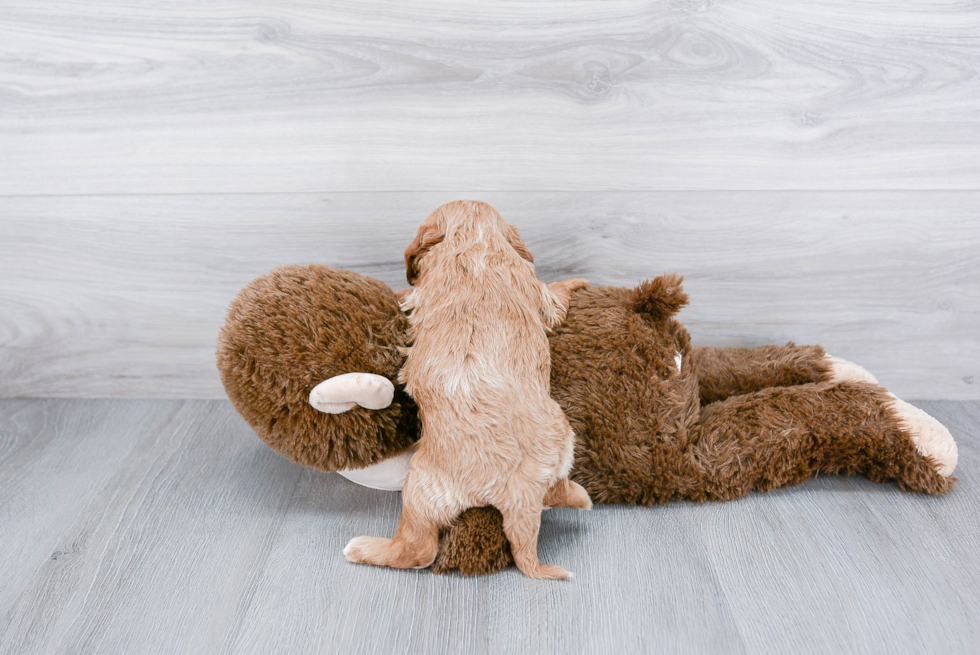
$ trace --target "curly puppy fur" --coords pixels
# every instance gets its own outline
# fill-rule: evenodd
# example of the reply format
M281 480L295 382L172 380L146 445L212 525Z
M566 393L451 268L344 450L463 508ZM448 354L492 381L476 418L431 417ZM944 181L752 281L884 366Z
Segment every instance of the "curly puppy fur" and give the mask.
M423 222L405 255L407 277L414 287L401 304L409 313L411 348L398 379L417 403L424 428L403 489L401 521L393 539L358 537L344 551L349 561L402 568L429 567L437 553L439 532L468 507L492 505L503 514L503 526L519 569L528 577L552 580L569 576L566 570L538 562L537 543L542 507L591 502L578 485L565 479L572 464L574 436L559 406L549 393L550 355L546 333L564 318L571 290L585 286L584 281L556 283L560 296L535 277L531 256L517 232L488 204L463 200L442 206Z

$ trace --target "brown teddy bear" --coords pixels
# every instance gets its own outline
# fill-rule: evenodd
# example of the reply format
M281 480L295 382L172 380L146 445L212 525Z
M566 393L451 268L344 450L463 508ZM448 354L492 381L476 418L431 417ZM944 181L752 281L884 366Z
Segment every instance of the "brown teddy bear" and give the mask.
M673 316L688 302L677 275L665 275L631 289L594 286L574 293L565 323L550 335L552 358L551 389L576 434L575 462L571 477L586 488L594 502L650 505L675 499L726 500L801 482L818 473L862 474L876 482L895 481L904 490L936 494L951 490L958 451L949 431L929 415L890 394L862 367L827 355L820 346L768 346L752 349L692 348L688 333ZM217 360L224 387L237 410L270 447L299 463L339 473L374 488L400 489L420 426L416 406L396 382L407 344L407 322L394 291L384 283L352 272L315 265L282 267L250 283L233 302L219 338ZM503 569L512 562L499 513L493 508L468 509L444 535L433 570L481 574Z

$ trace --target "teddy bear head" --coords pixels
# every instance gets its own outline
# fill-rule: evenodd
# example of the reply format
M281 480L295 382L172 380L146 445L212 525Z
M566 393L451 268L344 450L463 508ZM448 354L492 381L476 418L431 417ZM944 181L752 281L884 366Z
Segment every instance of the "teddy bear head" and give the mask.
M218 340L217 360L222 382L236 409L268 446L299 463L327 471L358 469L381 462L410 447L420 436L419 416L414 402L395 381L406 356L402 353L408 338L408 322L392 289L385 283L348 271L317 265L281 267L247 285L232 303ZM316 408L317 393L330 385L333 396ZM350 396L336 398L337 388Z

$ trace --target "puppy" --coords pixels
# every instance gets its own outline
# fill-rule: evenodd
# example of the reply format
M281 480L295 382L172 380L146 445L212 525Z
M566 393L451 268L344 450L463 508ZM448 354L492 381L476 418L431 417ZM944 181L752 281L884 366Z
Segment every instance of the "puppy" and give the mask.
M357 537L343 551L349 561L402 568L427 568L437 555L439 532L468 507L493 505L500 510L516 564L525 575L539 579L559 579L571 575L558 566L540 564L536 551L542 508L560 506L592 508L588 492L567 477L572 464L574 435L559 405L550 396L550 351L546 332L563 322L572 291L589 286L585 280L573 279L546 285L535 278L532 256L518 234L491 206L475 201L457 201L440 207L422 223L414 240L405 252L407 279L414 288L403 297L403 309L409 312L411 347L399 378L418 405L423 432L403 489L401 518L394 539Z

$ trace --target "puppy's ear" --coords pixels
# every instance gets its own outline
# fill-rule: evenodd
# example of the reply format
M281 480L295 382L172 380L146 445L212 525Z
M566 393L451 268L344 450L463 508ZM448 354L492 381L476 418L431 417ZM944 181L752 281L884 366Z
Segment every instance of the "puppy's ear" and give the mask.
M505 238L518 253L523 258L529 262L533 263L534 261L533 256L527 248L516 228L509 224L506 224L504 230Z
M404 253L407 280L410 285L414 285L419 274L418 263L432 248L443 240L446 235L433 223L427 222L420 226L415 238Z

